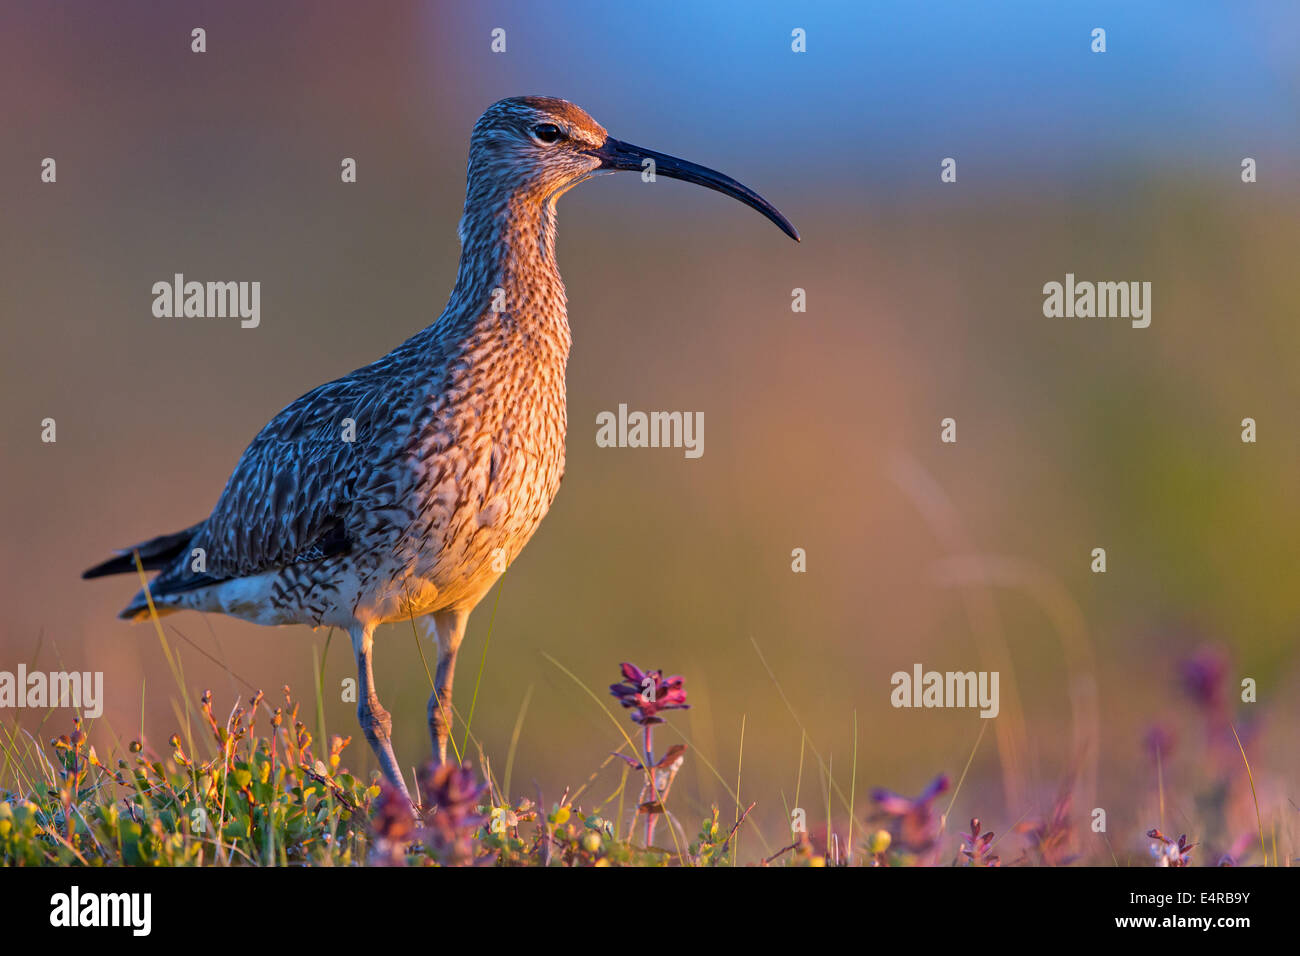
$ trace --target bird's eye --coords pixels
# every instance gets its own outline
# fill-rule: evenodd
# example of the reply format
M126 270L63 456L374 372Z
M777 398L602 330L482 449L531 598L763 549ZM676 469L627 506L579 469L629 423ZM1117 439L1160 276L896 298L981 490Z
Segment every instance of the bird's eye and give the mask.
M535 137L542 142L549 144L557 142L563 135L560 129L556 125L547 123L537 125L532 128L532 132Z

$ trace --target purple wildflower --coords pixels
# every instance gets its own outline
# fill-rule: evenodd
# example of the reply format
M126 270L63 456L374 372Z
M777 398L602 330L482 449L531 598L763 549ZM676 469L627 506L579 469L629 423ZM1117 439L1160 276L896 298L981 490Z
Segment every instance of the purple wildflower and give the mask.
M888 790L878 788L872 792L872 798L886 815L893 817L896 825L898 842L904 848L913 852L924 852L933 846L938 836L937 818L932 805L936 798L950 787L947 774L941 774L933 780L916 799L907 798Z
M1154 759L1159 759L1162 763L1166 762L1174 751L1176 742L1176 736L1172 729L1162 723L1156 723L1151 725L1143 737L1142 742L1143 749Z
M1150 848L1152 855L1159 860L1158 865L1164 867L1185 867L1189 865L1190 859L1190 851L1197 845L1187 843L1185 834L1179 836L1176 841L1166 837L1157 827L1148 831L1147 836L1153 841Z
M409 800L399 789L384 779L380 783L380 793L374 802L374 813L371 823L374 839L370 857L371 866L401 866L405 864L406 845L414 838L415 821Z
M478 806L487 789L486 783L479 784L470 764L456 765L448 763L437 766L427 765L422 773L421 788L427 802L435 809L426 826L426 842L432 855L445 865L469 865L473 863L474 833L486 824L488 817L479 811Z
M1227 655L1219 648L1206 645L1180 661L1180 674L1183 690L1200 708L1211 713L1220 713L1224 704L1223 689L1228 667Z
M1074 850L1071 826L1073 778L1069 778L1063 783L1052 808L1050 816L1020 823L1015 827L1015 831L1026 835L1029 845L1017 862L1045 866L1063 866L1074 862L1079 856Z
M648 777L638 802L640 812L646 813L645 840L647 849L652 846L657 815L664 812L664 802L681 763L685 745L676 745L660 758L654 757L653 726L664 721L657 713L665 710L688 709L682 676L663 678L662 671L643 672L633 664L625 662L620 665L624 680L610 686L610 691L624 708L632 709L631 719L643 728L643 753L639 762L626 755L619 755L636 770L644 770Z
M981 832L981 825L978 818L973 818L970 823L970 833L962 833L963 845L961 852L972 866L995 867L1000 864L1000 858L990 852L990 844L994 836L993 831Z
M610 693L617 698L622 706L633 710L631 717L634 722L644 726L664 722L657 714L661 711L679 709L689 709L683 684L683 678L679 676L664 678L661 670L643 672L634 665L625 662L620 665L624 679L619 683L610 685Z

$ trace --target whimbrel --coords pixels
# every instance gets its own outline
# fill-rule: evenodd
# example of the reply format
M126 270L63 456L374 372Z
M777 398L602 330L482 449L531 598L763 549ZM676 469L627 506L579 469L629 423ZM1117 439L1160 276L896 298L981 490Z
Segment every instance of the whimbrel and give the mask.
M471 136L458 275L447 306L435 322L380 359L302 396L273 417L245 450L210 516L185 530L146 541L85 572L87 578L135 571L135 552L145 569L160 571L148 588L159 614L185 609L222 613L263 625L303 624L347 629L358 666L358 721L387 779L407 793L391 744L391 718L376 696L372 671L372 632L383 623L414 618L419 632L437 643L437 669L427 714L436 762L446 762L455 661L470 613L532 536L556 495L563 474L566 421L565 371L571 342L564 287L555 260L556 200L572 187L600 173L629 169L694 183L728 194L757 210L798 241L794 227L764 198L720 172L614 139L583 110L560 98L518 97L496 102L476 122ZM143 589L119 615L135 621L149 616Z

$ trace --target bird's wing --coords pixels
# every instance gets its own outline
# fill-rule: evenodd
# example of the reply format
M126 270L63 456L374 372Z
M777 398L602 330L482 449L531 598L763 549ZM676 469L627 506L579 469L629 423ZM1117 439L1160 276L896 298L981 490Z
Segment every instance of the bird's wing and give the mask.
M290 404L265 426L242 455L214 509L194 543L205 550L206 572L193 581L175 580L174 589L257 574L303 560L313 560L349 551L358 529L349 525L353 502L364 484L366 494L375 494L375 473L401 436L401 397L393 394L382 377L360 372L321 386Z

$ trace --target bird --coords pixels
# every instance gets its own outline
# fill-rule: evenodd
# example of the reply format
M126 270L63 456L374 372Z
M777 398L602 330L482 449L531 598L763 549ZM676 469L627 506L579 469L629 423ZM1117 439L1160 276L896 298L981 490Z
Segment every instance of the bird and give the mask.
M358 671L357 720L386 780L411 801L392 746L392 719L376 694L372 666L375 628L410 618L421 638L435 644L438 656L427 715L434 765L446 764L456 660L470 614L532 537L558 492L565 469L566 373L571 344L564 286L556 263L556 201L570 189L601 174L637 170L648 183L664 177L714 189L754 208L797 242L800 234L776 208L751 189L715 170L615 139L583 109L560 97L524 96L498 100L481 115L471 130L457 277L445 308L434 322L374 362L306 393L270 419L243 452L208 518L183 530L134 544L83 573L84 579L142 570L158 572L118 615L131 621L181 610L218 613L267 626L303 625L347 630Z

